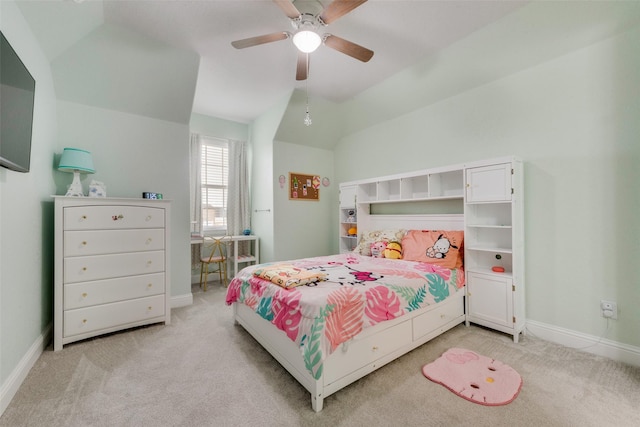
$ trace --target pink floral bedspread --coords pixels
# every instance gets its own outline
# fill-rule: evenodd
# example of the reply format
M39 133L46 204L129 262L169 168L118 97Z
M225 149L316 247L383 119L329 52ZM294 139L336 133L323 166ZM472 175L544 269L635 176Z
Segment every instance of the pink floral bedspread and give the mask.
M299 345L307 368L316 379L322 375L322 362L342 343L347 341L365 329L384 321L394 319L412 311L444 300L462 288L465 282L463 269L450 270L432 264L362 256L354 253L287 261L287 264L326 274L328 280L287 289L252 275L257 266L249 266L239 272L229 285L226 298L227 304L242 303L250 307L259 315L286 333L289 338Z

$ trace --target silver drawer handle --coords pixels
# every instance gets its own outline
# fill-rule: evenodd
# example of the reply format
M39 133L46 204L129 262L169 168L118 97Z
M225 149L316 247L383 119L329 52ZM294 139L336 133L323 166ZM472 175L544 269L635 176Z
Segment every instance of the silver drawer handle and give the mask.
M87 244L86 240L85 242L84 240L82 243L83 246L86 246Z
M150 283L146 286L149 288L152 288L153 284L152 286L152 283Z
M152 218L151 214L150 216L149 214L145 219L147 222L151 220Z
M84 324L88 323L87 322L87 319L83 319L82 322Z
M146 241L146 244L150 244L152 242L152 238L148 238Z
M87 297L87 293L82 293L82 297L85 298Z
M147 260L147 264L149 267L152 263L152 262L150 259L148 262Z
M83 221L87 219L87 216L86 215L82 215L80 218L80 221Z
M380 348L377 346L373 346L372 348L372 352L373 350L374 352L378 350Z

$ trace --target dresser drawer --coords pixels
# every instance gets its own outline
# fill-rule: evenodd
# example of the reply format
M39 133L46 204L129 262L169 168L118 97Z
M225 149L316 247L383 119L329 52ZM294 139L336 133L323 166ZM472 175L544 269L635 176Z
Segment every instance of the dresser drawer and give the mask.
M413 325L413 339L416 340L448 323L464 314L463 299L461 298L456 298L455 300L442 302L441 305L437 306L433 309L412 319ZM455 298L453 296L449 298Z
M407 320L394 326L380 332L361 339L357 336L350 342L345 343L335 350L325 362L324 377L325 385L330 384L339 379L362 367L368 363L373 363L377 360L396 350L403 345L408 345L412 343L411 326L411 322Z
M137 252L118 254L75 257L65 258L63 275L65 284L112 278L161 272L165 271L165 255L164 251L152 251L148 252Z
M64 309L66 310L125 300L162 294L165 292L165 277L164 273L156 273L147 275L124 277L120 278L68 284L64 286Z
M151 207L133 206L107 205L103 206L64 207L64 230L114 229L145 228L162 228L165 226L164 209Z
M149 297L136 299L72 310L68 310L64 312L64 336L66 337L80 334L84 334L103 329L111 328L130 323L143 321L165 315L165 295L158 295Z
M164 229L134 229L130 230L101 230L79 231L64 231L64 257L72 256L91 255L115 253L124 251L129 252L159 250L163 250L165 246L164 235Z

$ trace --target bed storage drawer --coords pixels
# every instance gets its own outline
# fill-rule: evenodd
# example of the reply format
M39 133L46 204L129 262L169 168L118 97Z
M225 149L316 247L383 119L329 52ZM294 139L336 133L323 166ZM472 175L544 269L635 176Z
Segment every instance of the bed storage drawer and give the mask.
M164 295L151 296L153 297L142 298L119 302L72 310L68 310L64 312L64 336L67 337L75 335L93 332L98 330L119 327L131 323L146 321L150 319L156 318L165 314L165 302Z
M464 315L463 299L455 295L450 297L451 300L446 300L438 305L433 309L412 319L413 325L413 340L417 340L426 335L436 330L457 318Z
M335 381L368 364L370 364L405 345L410 345L412 341L412 332L411 321L409 320L370 336L366 336L361 339L356 338L352 341L347 342L338 347L325 362L325 385L330 384Z

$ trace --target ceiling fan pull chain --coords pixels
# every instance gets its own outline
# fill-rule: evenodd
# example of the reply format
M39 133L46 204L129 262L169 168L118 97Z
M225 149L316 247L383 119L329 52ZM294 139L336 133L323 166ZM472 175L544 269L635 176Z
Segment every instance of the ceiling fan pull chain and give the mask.
M307 59L306 61L307 73L307 79L305 80L306 102L306 112L304 120L304 124L309 127L312 123L312 120L309 111L309 104L308 85L309 63L309 54L306 55Z

